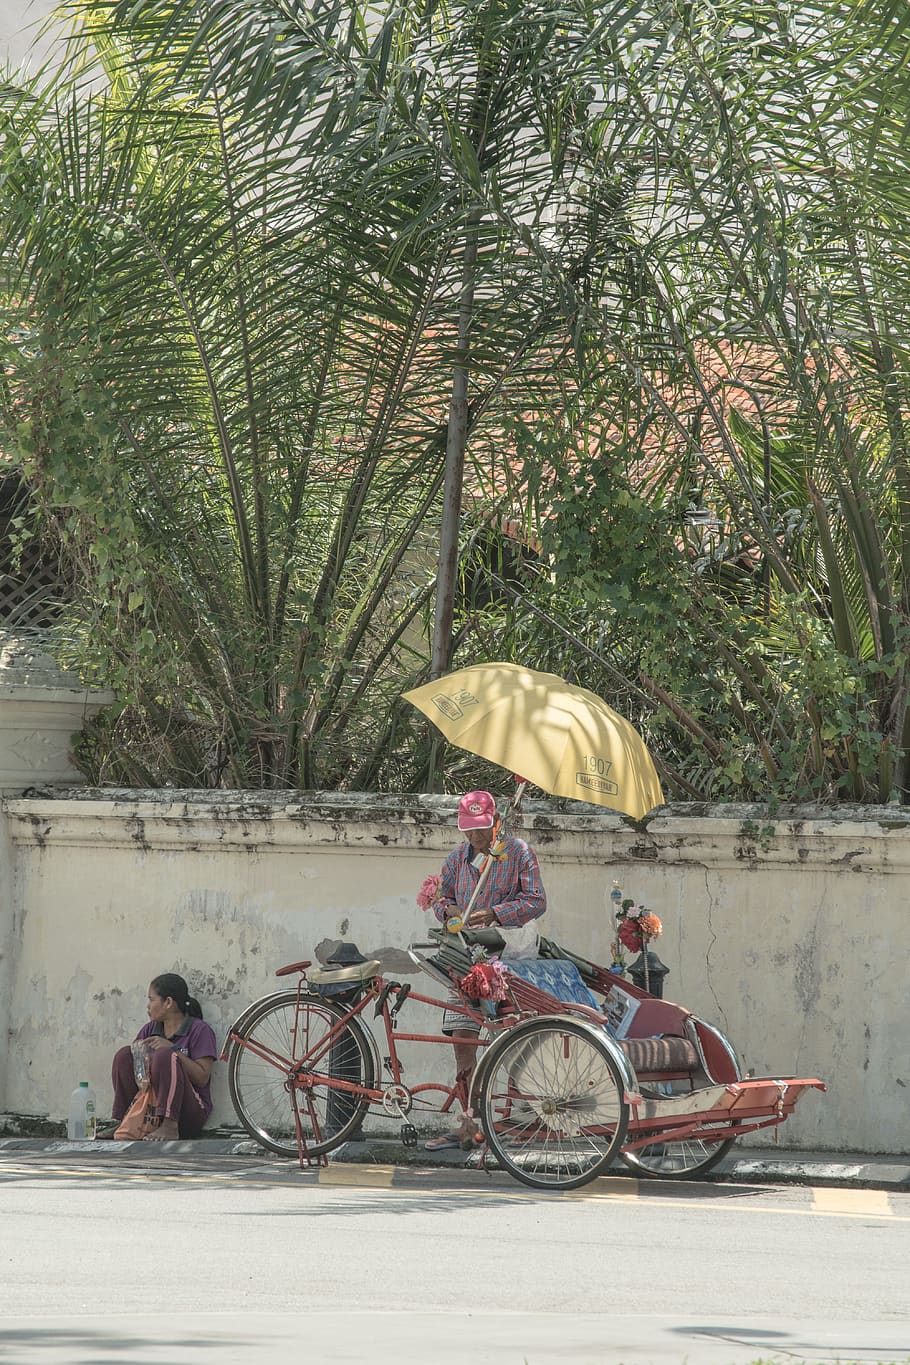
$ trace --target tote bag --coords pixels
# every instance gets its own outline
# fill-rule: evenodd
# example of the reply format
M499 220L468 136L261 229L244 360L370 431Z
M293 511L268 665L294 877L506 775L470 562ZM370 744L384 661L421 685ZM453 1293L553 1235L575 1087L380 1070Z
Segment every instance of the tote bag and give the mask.
M114 1139L131 1140L142 1139L155 1125L157 1121L155 1114L156 1098L152 1085L148 1085L138 1092L113 1135Z

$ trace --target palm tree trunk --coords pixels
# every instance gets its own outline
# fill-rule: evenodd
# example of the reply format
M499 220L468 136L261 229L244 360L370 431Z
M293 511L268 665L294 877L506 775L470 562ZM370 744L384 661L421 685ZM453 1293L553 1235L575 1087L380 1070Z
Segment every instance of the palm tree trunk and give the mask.
M448 670L451 661L455 587L457 576L458 548L468 423L468 360L476 278L478 215L473 215L468 227L463 258L457 341L457 361L453 377L448 419L443 503L431 663L431 677L436 678Z

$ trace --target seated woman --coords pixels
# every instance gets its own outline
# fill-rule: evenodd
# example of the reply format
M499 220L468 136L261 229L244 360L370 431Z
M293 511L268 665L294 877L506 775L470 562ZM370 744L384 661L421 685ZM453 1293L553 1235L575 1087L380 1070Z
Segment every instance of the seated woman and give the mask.
M198 1137L211 1112L210 1080L217 1049L214 1031L203 1020L200 1005L189 994L186 981L175 973L164 973L151 981L148 991L148 1022L139 1030L135 1041L145 1040L148 1046L150 1079L156 1098L157 1124L144 1140L159 1141ZM132 1047L128 1044L118 1050L113 1060L112 1077L114 1096L112 1115L115 1122L122 1120L139 1089L134 1070Z

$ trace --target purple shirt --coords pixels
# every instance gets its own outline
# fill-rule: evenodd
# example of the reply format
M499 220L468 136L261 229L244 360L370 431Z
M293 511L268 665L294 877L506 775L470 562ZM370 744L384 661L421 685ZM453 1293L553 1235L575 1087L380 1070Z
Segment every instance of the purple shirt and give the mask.
M201 1019L186 1016L181 1028L171 1041L174 1050L184 1053L192 1060L217 1057L218 1051L215 1035L210 1025ZM153 1036L164 1036L164 1029L162 1023L150 1021L141 1027L136 1037L136 1041ZM201 1101L207 1117L212 1112L212 1104L210 1092L211 1080L203 1086L192 1084Z
M546 909L546 897L535 852L522 840L514 836L506 838L504 854L492 862L476 904L492 909L498 922L505 927L518 927L543 915ZM480 873L471 863L475 855L469 842L465 841L449 855L443 867L440 890L441 898L434 907L437 918L444 921L456 907L463 910L468 906Z

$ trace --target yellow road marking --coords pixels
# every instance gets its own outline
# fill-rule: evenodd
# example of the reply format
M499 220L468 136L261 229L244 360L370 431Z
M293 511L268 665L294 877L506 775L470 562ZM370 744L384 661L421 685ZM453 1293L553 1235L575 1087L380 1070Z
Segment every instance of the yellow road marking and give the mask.
M910 1215L900 1215L893 1212L890 1207L882 1207L874 1212L870 1209L851 1211L839 1209L821 1209L814 1206L793 1208L757 1203L754 1196L748 1196L749 1202L728 1197L722 1201L703 1198L677 1199L662 1197L658 1200L648 1201L649 1205L682 1209L691 1209L697 1207L710 1207L712 1211L726 1211L741 1214L776 1214L806 1217L826 1217L846 1219L866 1219L874 1217L894 1222L910 1223ZM594 1194L595 1199L605 1197Z
M365 1165L361 1168L341 1165L330 1166L318 1169L319 1184L348 1187L391 1188L396 1170L393 1166Z
M641 1181L633 1177L610 1177L602 1176L575 1190L566 1192L562 1197L571 1198L622 1198L632 1200L640 1198Z
M819 1187L813 1189L813 1206L817 1212L878 1216L889 1216L891 1212L888 1194L885 1190Z
M54 1167L43 1165L39 1168L34 1166L15 1167L0 1162L0 1184L6 1174L29 1176L94 1177L122 1181L158 1181L173 1183L209 1182L214 1179L238 1179L238 1173L222 1172L184 1172L173 1174L157 1171L116 1170L109 1168ZM243 1184L271 1187L277 1183L274 1179L257 1178L246 1178Z
M245 1188L280 1188L288 1184L286 1177L292 1174L315 1175L320 1185L352 1189L363 1188L393 1197L402 1193L432 1196L482 1193L513 1203L543 1197L588 1201L607 1200L632 1204L641 1203L641 1186L648 1183L629 1177L601 1177L577 1190L565 1192L538 1190L516 1184L512 1187L420 1184L418 1180L397 1187L393 1183L398 1168L391 1166L332 1165L314 1172L285 1169L272 1176L246 1176L239 1172L183 1172L170 1174L157 1171L56 1166L13 1166L0 1161L0 1185L4 1175L80 1177L90 1176L122 1181L155 1181L165 1183L202 1183L233 1178ZM809 1206L785 1207L760 1203L753 1191L738 1197L728 1192L735 1187L726 1186L723 1200L703 1197L674 1198L666 1194L666 1185L658 1200L649 1201L654 1207L684 1209L708 1206L713 1210L743 1213L859 1219L871 1217L910 1224L910 1215L897 1214L892 1208L887 1190L799 1187L812 1197Z

